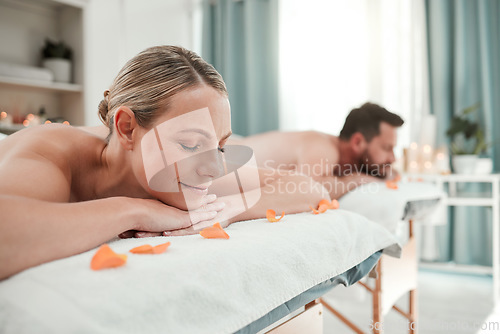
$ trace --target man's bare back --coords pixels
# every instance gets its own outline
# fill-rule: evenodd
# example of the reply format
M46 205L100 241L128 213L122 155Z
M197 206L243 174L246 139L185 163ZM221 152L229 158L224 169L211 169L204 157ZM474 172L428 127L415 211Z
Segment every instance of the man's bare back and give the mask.
M256 135L241 139L231 140L228 144L239 144L249 146L254 150L258 165L262 167L277 169L294 170L313 177L329 176L333 176L333 167L339 163L339 158L338 137L324 133L315 131L293 132L281 132L276 131Z

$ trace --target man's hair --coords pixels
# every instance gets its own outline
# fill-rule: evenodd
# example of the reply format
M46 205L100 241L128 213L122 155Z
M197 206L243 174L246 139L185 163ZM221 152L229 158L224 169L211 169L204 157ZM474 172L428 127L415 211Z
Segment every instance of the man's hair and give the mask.
M367 102L360 107L352 110L347 117L344 126L340 133L339 138L342 140L349 140L354 133L359 132L363 135L368 142L372 140L376 136L380 134L380 123L383 122L395 127L399 127L403 125L404 121L401 117L376 104Z

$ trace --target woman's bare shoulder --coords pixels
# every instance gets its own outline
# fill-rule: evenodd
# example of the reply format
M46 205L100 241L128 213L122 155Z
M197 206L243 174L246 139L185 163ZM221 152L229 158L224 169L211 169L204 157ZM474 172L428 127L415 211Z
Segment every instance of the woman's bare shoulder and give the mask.
M72 144L76 143L83 139L97 138L97 136L68 125L58 124L45 124L43 125L37 126L24 129L13 134L0 141L0 156L3 151L20 147L25 149L30 148L42 148L46 147L52 149L66 149Z
M69 197L69 189L74 170L86 165L82 163L82 160L88 161L94 159L96 150L101 139L93 135L67 125L50 124L24 129L0 141L0 178L2 182L0 193L54 201L67 201Z
M27 128L15 133L0 141L0 162L13 157L34 158L41 157L61 166L67 164L71 158L78 156L84 156L86 152L90 153L95 152L96 147L104 144L104 140L97 136L68 125L56 124L47 124L31 128Z

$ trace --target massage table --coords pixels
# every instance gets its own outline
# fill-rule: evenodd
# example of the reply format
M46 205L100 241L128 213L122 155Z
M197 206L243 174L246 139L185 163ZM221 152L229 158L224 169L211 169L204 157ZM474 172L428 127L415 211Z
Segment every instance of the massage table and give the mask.
M419 222L425 224L443 224L446 220L446 208L441 203L446 194L433 184L418 182L410 182L411 178L405 177L402 182L398 183L398 189L391 189L382 182L363 185L342 197L339 202L342 209L361 214L384 227L394 235L402 246L402 254L400 258L381 256L374 271L374 283L370 285L366 282L358 281L372 296L372 318L371 326L373 333L379 334L383 332L383 325L384 317L392 308L403 316L409 323L409 333L417 333L417 271L418 261L417 240L415 236L415 223ZM346 317L339 311L322 298L321 303L351 329L357 333L365 332ZM407 292L409 296L409 303L407 312L395 305L396 301Z
M394 235L384 228L361 215L339 209L316 215L309 212L285 216L281 221L273 223L260 219L235 223L226 228L229 239L205 239L198 235L133 239L114 239L108 244L118 254L128 254L127 263L121 267L96 271L90 270L90 262L97 249L73 256L43 264L26 270L0 282L0 332L5 333L238 333L289 333L290 328L300 331L301 326L306 326L308 333L322 333L322 325L320 297L338 284L352 285L371 271L381 255L399 256L401 250ZM157 245L170 240L171 245L165 253L156 255L129 254L131 248L145 244Z

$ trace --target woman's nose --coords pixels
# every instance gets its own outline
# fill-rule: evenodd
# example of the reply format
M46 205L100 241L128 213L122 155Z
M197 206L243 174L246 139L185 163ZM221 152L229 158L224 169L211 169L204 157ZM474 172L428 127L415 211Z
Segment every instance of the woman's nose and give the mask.
M222 153L218 149L214 149L207 152L203 153L204 157L201 159L200 164L198 168L198 173L202 176L206 176L214 179L222 176L224 171L223 166Z

